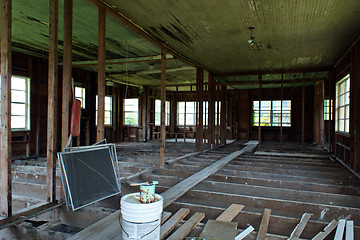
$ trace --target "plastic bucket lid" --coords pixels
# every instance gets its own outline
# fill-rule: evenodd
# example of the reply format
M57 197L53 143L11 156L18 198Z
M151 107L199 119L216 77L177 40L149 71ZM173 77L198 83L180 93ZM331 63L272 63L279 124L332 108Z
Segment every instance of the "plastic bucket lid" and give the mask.
M121 214L123 219L127 221L141 223L154 221L160 219L163 209L163 198L160 194L155 194L155 202L151 203L141 203L139 199L140 199L140 193L134 193L125 195L121 199Z

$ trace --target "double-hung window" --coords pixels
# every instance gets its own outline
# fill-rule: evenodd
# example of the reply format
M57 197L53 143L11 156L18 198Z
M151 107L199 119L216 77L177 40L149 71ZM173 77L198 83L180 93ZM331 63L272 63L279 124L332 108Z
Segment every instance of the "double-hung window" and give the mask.
M30 130L30 79L25 77L12 76L11 81L11 126L12 130L20 130L18 131ZM1 77L0 79L0 92L1 90Z
M338 132L349 133L349 120L350 112L349 114L350 108L350 76L349 74L336 83L336 105L335 114L336 112L335 121L336 119L335 130Z
M139 118L139 103L138 98L129 98L124 100L124 125L129 125L138 126Z
M85 109L85 88L81 87L75 86L75 98L80 100L81 102L81 108L84 109Z
M105 100L104 117L104 125L107 126L112 126L112 96L105 96ZM96 124L97 126L98 110L98 96L96 96Z

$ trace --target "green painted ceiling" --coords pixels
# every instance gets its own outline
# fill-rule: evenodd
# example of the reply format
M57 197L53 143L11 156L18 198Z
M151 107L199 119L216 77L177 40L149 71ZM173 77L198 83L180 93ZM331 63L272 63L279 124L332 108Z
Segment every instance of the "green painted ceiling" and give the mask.
M219 73L270 71L300 71L304 69L313 69L316 76L316 69L332 67L360 33L360 0L354 0L227 0L160 0L134 0L130 1L120 0L102 0L110 7L124 15L146 32L179 54L212 72ZM156 86L160 84L160 61L140 61L150 57L159 58L160 48L132 31L108 14L106 36L106 60L115 62L107 65L107 77L118 82L140 85ZM49 2L42 0L13 0L13 50L47 59L48 41ZM97 30L98 8L86 0L74 0L73 55L74 66L96 72L97 46ZM167 64L167 85L195 83L195 70L169 54ZM59 15L59 57L61 63L63 26L63 0L60 0ZM235 81L249 81L253 78L257 79L257 75L247 76L237 76ZM226 82L234 81L233 77L217 77L217 81ZM269 77L262 75L264 81L268 78L280 79L278 74ZM254 45L248 43L251 33L253 37ZM252 34L247 27L254 27ZM245 88L257 87L252 84Z

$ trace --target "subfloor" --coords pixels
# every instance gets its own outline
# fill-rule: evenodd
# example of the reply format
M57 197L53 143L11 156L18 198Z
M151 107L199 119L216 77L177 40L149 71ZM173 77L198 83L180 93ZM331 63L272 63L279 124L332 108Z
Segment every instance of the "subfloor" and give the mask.
M360 236L360 180L318 146L307 144L303 147L295 143L284 143L281 152L278 142L264 142L253 152L240 155L224 167L191 189L164 210L173 214L182 208L190 208L190 213L177 227L179 227L196 212L205 213L205 218L187 236L199 236L206 222L210 219L215 219L233 203L245 206L233 221L238 223L238 233L251 225L256 229L246 239L256 239L265 208L271 209L271 215L266 235L268 239L287 239L305 212L312 215L301 236L304 240L312 238L334 219L349 219L354 221L355 229L355 239ZM118 143L117 148L120 172L122 179L122 195L138 191L138 187L130 187L128 183L152 180L160 181L155 192L161 193L207 166L243 147L243 142L235 142L211 151L188 157L166 165L164 169L159 169L159 154L160 142L156 140L144 143ZM66 239L99 220L119 210L120 195L86 207L74 212L67 211L65 207L39 216L14 227L8 228L0 231L0 237L6 239L49 239ZM37 160L17 161L13 162L13 175L14 211L44 202L46 195L46 159ZM171 160L196 151L193 142L166 142L166 161ZM333 239L334 231L326 238Z

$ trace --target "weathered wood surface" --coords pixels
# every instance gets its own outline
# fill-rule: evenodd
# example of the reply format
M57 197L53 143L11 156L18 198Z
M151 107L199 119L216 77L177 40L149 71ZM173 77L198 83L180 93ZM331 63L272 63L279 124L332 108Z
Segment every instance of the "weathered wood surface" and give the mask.
M0 97L1 105L0 109L1 111L0 145L0 217L8 217L12 215L12 183L11 160L11 86L12 64L11 38L12 34L12 0L3 0L1 3L1 36L0 34L1 47L1 99Z
M97 121L97 129L96 138L98 142L104 139L105 117L105 73L106 43L106 9L103 7L99 7L98 12L99 12L98 17L98 72L97 87L98 91L97 96L98 94Z
M264 212L260 225L257 237L257 240L264 240L266 236L268 228L271 215L271 209L266 209L268 208L264 209Z
M215 219L218 221L226 221L231 222L241 211L246 206L237 204L231 204L220 216Z
M313 214L305 213L304 213L299 223L296 227L291 234L289 238L289 240L298 240L300 238L301 234L303 231L306 225L310 219L312 215Z
M238 224L234 222L225 221L209 220L208 220L202 232L199 237L199 238L206 239L213 239L230 240L234 240L234 239L236 235L237 226Z
M330 222L323 230L324 231L319 232L316 236L311 239L313 240L322 240L326 238L332 231L333 230L335 229L338 223L336 220L334 220Z
M190 209L184 208L182 208L177 212L165 223L161 226L160 231L160 239L164 239L172 230L174 230L177 225L190 213Z
M181 240L185 238L205 216L205 215L206 214L197 212L188 220L179 228L171 235L166 239L169 240Z
M248 145L242 149L231 154L219 160L208 167L205 168L191 176L174 186L170 189L162 193L164 200L164 209L183 195L190 189L209 176L213 174L223 167L232 160L245 152L253 150L257 145Z
M57 161L56 152L57 152L56 145L56 141L57 131L56 125L57 101L56 101L58 81L58 12L59 4L58 0L53 0L55 1L50 1L49 14L50 21L49 22L49 41L48 80L48 96L47 119L47 202L54 202L56 199L56 159Z

